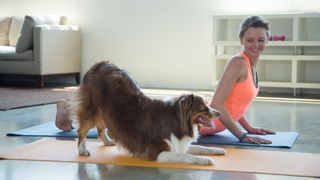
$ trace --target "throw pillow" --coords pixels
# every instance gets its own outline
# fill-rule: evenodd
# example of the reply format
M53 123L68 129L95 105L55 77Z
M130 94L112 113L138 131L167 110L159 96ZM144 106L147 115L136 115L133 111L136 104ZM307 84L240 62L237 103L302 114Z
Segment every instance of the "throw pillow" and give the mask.
M21 31L24 18L20 16L13 16L11 21L9 33L9 45L13 47L15 47L19 36Z
M21 53L33 48L33 28L36 24L37 25L41 24L41 20L39 17L35 16L34 17L30 16L26 15L28 16L25 16L21 31L21 33L17 41L16 48L16 52Z
M9 40L8 36L10 24L11 22L11 18L9 17L0 17L0 46L5 46L9 45Z
M28 16L25 16L21 31L21 33L18 39L16 46L16 51L17 53L21 53L33 48L33 30L34 26L43 24L48 25L59 25L60 19L60 18L61 17L52 15L42 16L32 16L26 15Z
M67 23L67 17L65 16L60 16L60 20L59 24L62 25L66 25Z

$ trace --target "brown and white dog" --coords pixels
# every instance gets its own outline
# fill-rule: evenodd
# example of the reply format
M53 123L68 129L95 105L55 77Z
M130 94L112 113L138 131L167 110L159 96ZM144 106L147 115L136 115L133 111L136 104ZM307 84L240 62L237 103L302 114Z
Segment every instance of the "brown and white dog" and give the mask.
M156 160L160 162L190 163L193 164L213 164L212 159L204 156L195 156L195 154L209 154L222 155L226 152L221 148L217 148L192 145L190 144L198 139L198 125L211 126L210 119L219 115L219 112L207 106L202 97L193 94L185 95L165 101L150 98L143 94L143 93L133 79L129 76L127 72L108 62L100 62L91 67L85 75L78 94L78 101L76 109L77 117L79 121L78 140L79 155L84 156L89 156L90 154L86 147L85 141L88 130L96 126L98 131L98 135L105 145L113 145L113 141L127 150L134 155L138 155L150 160ZM108 135L105 132L107 127ZM108 134L113 140L109 139Z

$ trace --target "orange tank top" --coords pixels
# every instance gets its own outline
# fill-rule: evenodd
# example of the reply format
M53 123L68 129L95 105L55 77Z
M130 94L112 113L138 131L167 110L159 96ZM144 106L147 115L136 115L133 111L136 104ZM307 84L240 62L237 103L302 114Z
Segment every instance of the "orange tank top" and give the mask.
M247 110L251 104L253 100L257 95L259 91L259 87L255 88L255 83L253 80L253 75L252 71L249 57L245 54L245 52L240 53L246 62L247 66L247 77L245 81L237 83L235 83L226 101L225 105L232 118L236 120L240 119L244 114Z
M233 119L233 120L238 121L244 114L247 111L253 100L257 95L259 91L259 85L256 89L253 79L253 76L249 57L244 53L246 52L242 52L241 54L247 65L247 77L245 81L236 83L234 84L230 93L225 103L225 105L230 115ZM216 125L216 129L214 130L214 134L215 133L225 130L225 128L221 122L219 118L216 119L212 122Z

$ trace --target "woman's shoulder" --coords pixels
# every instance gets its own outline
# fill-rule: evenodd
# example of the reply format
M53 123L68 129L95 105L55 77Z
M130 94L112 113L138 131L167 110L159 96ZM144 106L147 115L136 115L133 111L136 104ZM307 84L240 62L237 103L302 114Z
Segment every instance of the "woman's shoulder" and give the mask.
M246 63L244 59L241 55L242 54L238 54L233 56L228 60L228 64L229 66L246 67Z
M247 66L246 62L243 57L242 57L241 54L237 55L236 55L230 58L226 68L225 70L226 74L237 77L237 82L241 81L242 79L246 79Z

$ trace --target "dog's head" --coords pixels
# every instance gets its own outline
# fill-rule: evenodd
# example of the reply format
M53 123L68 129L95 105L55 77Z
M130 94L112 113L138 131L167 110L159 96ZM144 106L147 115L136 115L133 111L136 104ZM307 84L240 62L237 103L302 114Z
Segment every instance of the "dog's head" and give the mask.
M189 129L194 125L202 126L213 127L213 123L212 125L211 120L212 119L219 116L220 112L212 108L207 105L202 97L197 95L191 94L189 95L183 95L178 98L179 108L179 117L181 122L187 131L192 131L192 129Z

